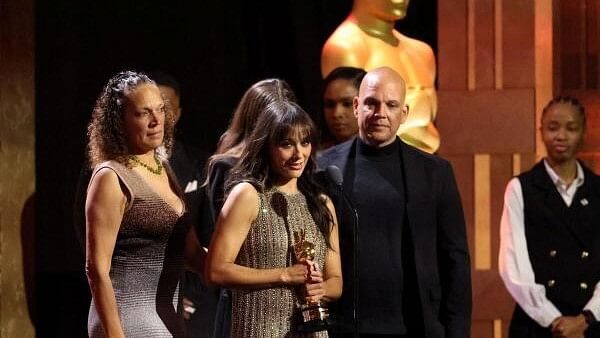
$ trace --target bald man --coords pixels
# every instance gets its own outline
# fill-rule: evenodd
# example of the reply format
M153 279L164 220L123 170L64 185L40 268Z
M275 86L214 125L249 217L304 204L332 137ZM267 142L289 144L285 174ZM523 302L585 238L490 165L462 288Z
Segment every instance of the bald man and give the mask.
M434 124L438 109L435 87L436 67L434 53L430 46L425 43L402 34L394 28L396 21L405 19L410 0L354 0L351 13L325 42L321 56L321 70L324 78L334 69L341 66L357 67L368 71L378 67L385 66L392 68L402 76L407 84L406 100L411 110L408 120L403 123L397 132L403 141L429 153L435 153L440 146L440 136Z
M470 267L462 206L451 167L447 161L406 144L397 137L396 133L401 124L405 122L409 113L405 100L406 86L401 76L392 69L383 67L368 72L361 84L358 97L353 98L354 111L359 127L358 137L324 151L318 158L320 168L336 165L343 174L343 191L330 183L330 195L335 202L340 228L340 240L344 282L343 296L332 308L341 327L332 335L342 337L351 336L353 299L353 212L343 200L342 191L353 203L359 216L359 231L358 318L360 335L370 337L390 337L469 338L471 306Z

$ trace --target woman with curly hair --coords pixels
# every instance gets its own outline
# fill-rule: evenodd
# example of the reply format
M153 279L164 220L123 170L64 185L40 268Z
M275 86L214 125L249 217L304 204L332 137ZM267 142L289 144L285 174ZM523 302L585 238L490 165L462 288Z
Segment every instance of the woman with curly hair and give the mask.
M298 327L292 319L298 303L315 303L337 299L341 294L342 284L337 226L333 205L313 177L316 166L312 141L316 135L314 124L306 112L294 103L287 101L277 101L268 105L260 114L238 162L232 170L226 184L228 196L219 216L208 254L205 273L209 282L232 289L232 308L231 337L327 337L326 332L307 334L297 332ZM297 248L310 247L312 252L307 260L299 259Z
M184 256L193 260L202 257L203 253L199 246L193 229L189 230L183 194L166 160L173 142L173 117L156 84L144 74L129 71L118 74L110 79L97 100L88 129L89 137L88 149L90 162L94 169L88 188L86 203L86 271L92 295L88 321L89 337L163 337L168 336L183 337L183 318L181 314L179 282L184 266ZM191 265L199 267L200 260Z

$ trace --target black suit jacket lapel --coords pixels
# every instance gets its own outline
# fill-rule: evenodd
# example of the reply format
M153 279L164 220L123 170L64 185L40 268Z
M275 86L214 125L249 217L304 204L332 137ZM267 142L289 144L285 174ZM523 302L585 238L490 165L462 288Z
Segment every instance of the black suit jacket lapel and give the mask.
M573 230L581 240L586 248L593 246L593 239L597 238L596 233L600 230L597 226L598 221L596 215L595 210L600 207L598 192L600 190L594 177L594 173L581 164L584 172L584 184L579 187L572 201L571 208L575 208L577 217L573 223Z
M422 209L423 204L431 201L432 196L428 196L427 192L433 191L427 185L431 184L431 178L428 178L425 166L423 161L417 157L417 153L403 142L401 142L400 151L404 173L403 177L405 190L406 212L408 219L408 223L414 235L416 230L415 225L426 211Z
M573 199L571 206L576 212L574 221L570 227L573 232L586 249L593 245L593 240L596 236L590 234L595 234L594 223L598 221L598 220L594 218L593 208L598 208L600 206L593 202L598 200L593 196L594 192L589 185L584 183L577 191Z
M354 152L356 139L341 144L330 150L327 150L321 157L319 162L322 167L321 169L325 170L327 166L334 165L339 168L343 176L343 188L344 192L349 199L354 199L352 192L352 179L347 177L347 168L349 161L349 157L354 156ZM341 237L351 235L353 220L353 212L349 206L344 202L339 190L329 179L328 182L328 191L336 209Z
M356 142L356 138L352 141L346 142L342 144L335 148L335 153L332 154L328 163L328 165L334 165L338 167L345 177L345 172L348 161L349 156L353 156Z

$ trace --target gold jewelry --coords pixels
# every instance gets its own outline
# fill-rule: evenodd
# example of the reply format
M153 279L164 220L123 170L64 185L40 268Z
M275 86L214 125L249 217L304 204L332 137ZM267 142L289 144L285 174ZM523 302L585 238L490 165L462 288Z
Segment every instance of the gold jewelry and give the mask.
M154 159L157 166L156 169L153 168L141 161L134 155L130 156L130 159L137 164L140 165L153 174L157 175L161 175L163 167L161 162L157 155L158 154L154 154Z

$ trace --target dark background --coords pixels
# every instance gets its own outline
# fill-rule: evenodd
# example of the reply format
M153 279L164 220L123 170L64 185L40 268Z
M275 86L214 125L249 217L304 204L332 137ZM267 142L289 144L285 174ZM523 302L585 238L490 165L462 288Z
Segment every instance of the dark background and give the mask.
M126 69L146 71L163 70L173 74L181 84L184 114L178 126L180 138L212 152L220 134L226 129L232 112L245 89L258 80L277 76L288 81L296 93L301 104L318 122L319 118L320 76L320 49L327 38L350 12L352 0L313 0L151 1L111 0L105 1L55 0L36 2L36 200L35 259L36 263L35 320L38 337L85 337L90 298L84 270L84 254L73 224L73 202L77 179L85 156L86 127L94 102L102 87L113 74ZM437 44L437 9L435 0L420 0L411 2L407 18L397 23L397 27L403 34L428 42L435 51Z

